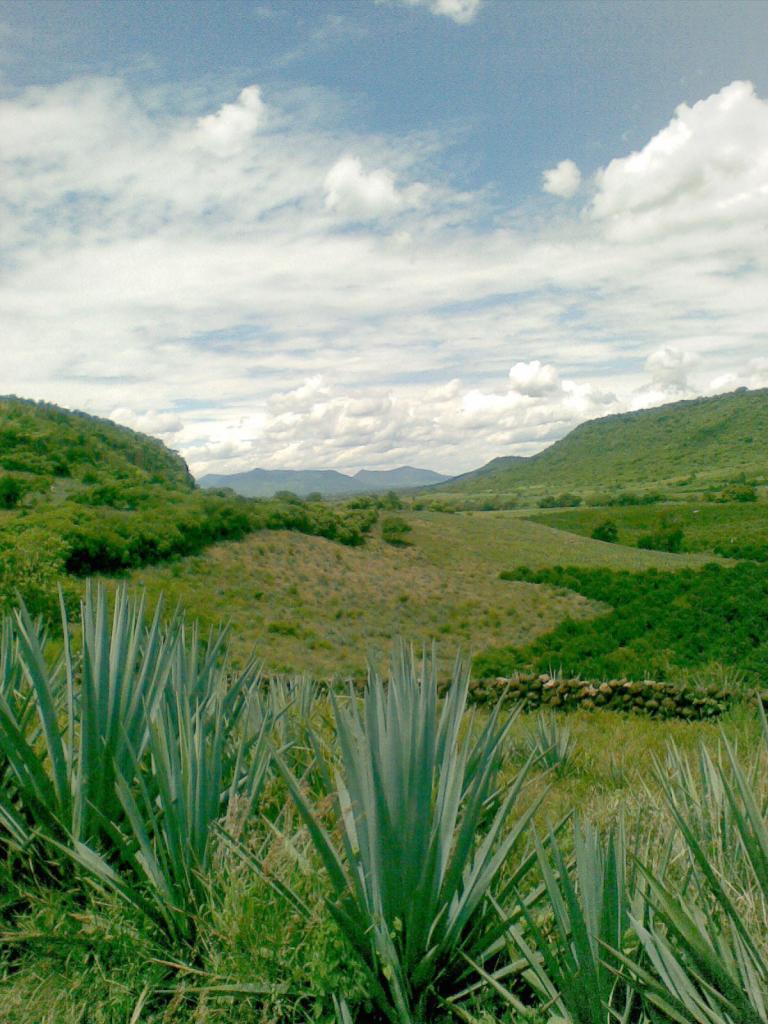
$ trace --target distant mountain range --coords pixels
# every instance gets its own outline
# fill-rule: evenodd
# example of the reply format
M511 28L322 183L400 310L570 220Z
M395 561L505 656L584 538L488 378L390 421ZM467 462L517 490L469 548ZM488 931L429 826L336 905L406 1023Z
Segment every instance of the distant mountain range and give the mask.
M379 471L361 470L352 476L332 470L267 470L258 468L245 472L233 474L206 474L198 480L201 488L229 488L246 497L270 497L280 491L289 491L301 497L315 492L325 496L350 495L431 486L447 481L450 477L428 470L404 466L395 469Z

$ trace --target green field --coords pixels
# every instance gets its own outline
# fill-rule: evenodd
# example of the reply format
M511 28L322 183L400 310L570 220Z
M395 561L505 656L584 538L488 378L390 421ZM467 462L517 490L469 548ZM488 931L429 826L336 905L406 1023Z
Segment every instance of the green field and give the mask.
M680 527L683 531L683 549L692 552L714 552L719 548L726 551L732 548L749 546L760 548L768 546L768 502L764 499L756 502L709 503L705 502L665 503L656 505L600 508L555 509L526 514L531 521L589 538L594 529L609 519L618 527L618 543L634 547L642 536Z
M129 578L155 598L162 592L171 603L180 602L191 615L208 624L231 621L239 658L256 650L268 670L344 676L364 670L367 654L377 657L388 652L393 639L401 634L419 645L438 641L451 655L458 646L468 654L499 644L525 644L565 618L579 619L594 615L601 607L579 595L500 581L499 571L518 565L540 568L560 564L639 570L649 568L670 570L704 563L700 555L676 555L607 545L531 523L511 513L417 513L403 516L412 525L409 547L393 547L374 535L363 547L347 548L321 538L279 531L253 535L240 542L217 545L202 554L166 565L134 571Z

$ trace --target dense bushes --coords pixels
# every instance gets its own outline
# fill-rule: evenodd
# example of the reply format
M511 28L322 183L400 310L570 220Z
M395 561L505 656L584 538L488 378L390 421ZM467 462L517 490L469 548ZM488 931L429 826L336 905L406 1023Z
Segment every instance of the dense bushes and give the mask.
M526 664L543 672L555 667L567 675L598 679L623 677L668 679L681 669L701 667L715 662L741 669L755 678L768 672L768 568L745 561L730 569L713 563L700 570L686 569L675 573L652 570L640 573L604 569L556 568L536 572L523 568L501 574L502 578L565 588L610 606L611 611L587 621L565 620L554 630L524 648L506 648L477 660L475 669L489 675L508 675Z
M578 495L567 492L556 495L548 495L540 499L537 504L539 508L558 508L577 507L582 504L582 498Z
M591 535L593 539L609 543L616 543L618 539L618 529L615 523L611 520L605 520L594 528Z
M158 501L142 509L130 512L109 507L72 509L64 504L19 521L21 531L33 523L62 538L64 545L64 570L70 574L82 576L101 572L110 573L196 553L214 542L241 539L249 533L262 529L284 529L322 536L352 545L361 543L376 517L359 512L350 513L323 505L299 505L274 501L261 502L226 498L197 493L173 502Z
M9 475L0 476L0 509L13 509L18 505L24 493L24 487L23 483L19 478Z
M214 542L241 539L253 531L284 529L320 536L348 545L360 545L376 520L377 511L319 504L289 503L274 500L260 501L203 492L170 492L158 487L125 488L100 486L75 493L76 500L42 506L18 513L0 529L0 605L11 605L19 592L33 608L44 612L56 604L56 585L64 574L81 577L98 573L110 574L197 553ZM96 506L81 503L83 493L105 503Z
M387 516L382 521L382 539L387 543L394 546L405 546L409 543L406 539L407 535L411 532L412 528L409 523L397 516Z
M160 482L167 486L191 490L194 483L184 460L157 440L104 419L62 409L50 403L28 401L12 397L0 397L0 468L56 478L110 482L116 479L135 482Z
M678 553L683 549L684 533L681 527L670 527L651 533L641 535L638 539L637 546L643 549L664 551L672 553Z

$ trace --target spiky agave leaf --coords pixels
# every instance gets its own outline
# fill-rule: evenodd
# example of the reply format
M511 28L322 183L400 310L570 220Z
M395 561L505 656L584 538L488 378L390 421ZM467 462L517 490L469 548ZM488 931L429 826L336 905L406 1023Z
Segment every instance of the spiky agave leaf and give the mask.
M571 866L554 836L550 836L549 851L537 840L537 857L546 892L546 905L549 921L544 925L535 910L524 908L528 929L512 930L509 944L514 955L522 954L528 965L527 978L541 998L574 1024L611 1024L615 1021L633 1021L637 1002L631 987L616 973L614 951L622 951L633 916L642 922L646 918L645 879L634 867L627 849L624 826L621 820L603 841L594 826L575 819L573 831L573 862Z
M469 678L458 665L444 703L438 706L435 659L425 659L418 674L412 655L401 648L393 665L388 688L377 674L371 673L361 709L352 695L346 707L332 697L342 761L334 784L328 787L336 806L342 846L339 850L284 761L277 761L325 867L335 896L329 907L367 970L378 1009L397 1024L423 1021L437 995L455 991L469 971L465 953L483 963L504 927L486 900L509 853L523 833L539 802L528 807L509 828L508 821L524 783L525 769L513 781L490 820L487 812L488 800L496 794L499 753L512 721L495 716L477 740L461 733Z
M768 959L766 905L768 898L768 827L763 780L753 768L745 772L728 740L721 738L725 756L715 761L700 755L698 780L692 773L680 772L672 776L657 764L657 775L674 823L690 857L692 876L687 894L676 892L650 869L646 868L654 910L651 928L636 921L636 929L653 971L635 975L635 983L652 1003L676 1019L697 1024L768 1024ZM718 809L714 830L702 807L702 793L719 794ZM759 709L765 745L768 751L768 723L761 705Z

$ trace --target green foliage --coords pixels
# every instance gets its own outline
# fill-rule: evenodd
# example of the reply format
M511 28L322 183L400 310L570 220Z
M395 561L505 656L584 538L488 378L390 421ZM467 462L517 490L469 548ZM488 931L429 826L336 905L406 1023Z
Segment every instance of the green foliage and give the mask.
M666 679L676 670L706 666L714 662L739 668L756 678L768 669L768 569L745 561L729 569L713 563L698 571L687 569L674 573L651 570L642 573L618 572L606 569L557 568L536 572L524 569L501 573L503 579L519 580L571 590L610 606L612 610L592 620L577 622L568 618L554 630L524 648L512 652L515 668L523 662L546 672L551 666L561 668L564 674L595 679L607 678Z
M71 412L48 403L37 403L12 397L0 398L0 467L8 470L68 479L112 482L115 478L136 483L156 483L176 489L191 490L193 481L183 460L159 441L108 421L79 412Z
M574 740L570 729L553 715L540 713L536 718L535 725L528 735L527 739L530 752L535 758L538 765L561 773L566 770L573 753Z
M435 665L425 661L419 674L410 655L402 648L392 668L388 689L376 674L370 676L361 711L352 698L346 708L333 701L342 764L334 783L328 774L324 788L333 805L343 853L339 851L318 810L311 805L295 775L280 761L282 773L323 862L335 897L328 906L368 974L372 1000L381 1014L395 1024L412 1024L434 1019L441 997L458 991L469 973L468 958L485 964L504 929L487 898L492 891L504 899L496 884L498 874L535 810L536 802L520 813L511 829L506 822L519 799L526 769L517 776L498 805L494 802L502 745L513 720L502 725L497 710L479 733L461 729L469 679L459 666L441 708L438 704ZM508 870L506 889L519 885L529 864Z
M0 824L11 847L53 863L69 857L92 879L126 899L175 940L192 942L206 903L214 824L234 800L245 814L257 797L268 764L267 734L269 715L257 715L258 729L240 729L257 697L259 677L252 663L234 679L221 664L223 634L210 636L204 654L195 629L189 641L180 618L163 627L159 605L150 625L145 627L143 603L130 600L125 590L117 591L111 624L105 590L88 588L83 606L79 649L75 649L66 615L63 622L64 650L60 657L49 658L44 635L23 606L4 628L0 671L0 763L3 769L0 791Z
M396 546L404 546L409 542L405 539L412 530L411 525L402 518L393 516L388 516L383 519L381 524L382 538L386 543Z
M480 470L439 487L446 491L491 492L518 491L522 488L552 489L615 489L618 485L657 486L660 481L673 481L698 473L721 480L732 479L737 471L763 476L766 472L765 450L752 439L768 437L768 389L748 391L742 388L734 393L668 404L660 407L604 417L581 424L564 438L533 457L499 459Z
M635 928L649 964L647 968L626 957L626 973L638 991L670 1020L709 1024L765 1024L768 1019L768 955L765 944L765 913L759 925L745 917L745 903L768 898L768 827L765 816L764 792L759 783L761 763L758 758L750 774L740 765L733 747L724 741L724 753L717 763L706 757L701 759L699 778L687 771L670 777L665 767L659 765L658 778L679 837L684 844L690 863L691 880L681 892L655 871L646 869L654 915L650 927L635 920ZM703 803L714 799L722 814L717 821L702 815ZM768 752L768 725L761 711L764 740ZM720 848L716 860L712 860L712 844Z
M618 526L624 544L636 544L643 535L664 536L677 529L684 530L684 547L689 552L714 552L726 557L747 558L759 561L768 560L768 514L764 503L709 503L690 501L654 506L640 506L616 507L610 518ZM532 515L532 521L584 536L593 536L594 529L606 519L604 513L597 508Z
M615 544L618 540L618 528L613 520L608 519L598 524L593 530L591 534L592 539Z
M550 837L549 852L537 841L537 858L547 897L543 912L537 917L535 911L524 907L528 928L527 937L519 930L510 937L511 950L522 957L527 966L527 979L541 1001L556 1010L570 1024L612 1024L616 1021L649 1020L638 1012L640 999L617 970L618 962L614 951L623 952L632 928L640 926L648 919L644 881L627 847L623 822L603 838L592 825L575 820L573 832L574 868L571 872L567 858L554 836ZM507 993L508 1002L520 1004Z
M538 501L538 507L543 508L553 508L578 507L582 502L582 498L578 495L566 492L556 496L552 495L545 496Z
M0 509L13 509L18 505L25 491L23 481L19 478L8 474L0 476Z
M665 551L672 553L677 553L683 550L684 536L682 528L677 526L655 533L649 534L645 534L638 538L637 544L638 548Z
M758 491L756 486L752 483L732 483L728 486L723 488L718 498L718 502L756 502L758 499Z

